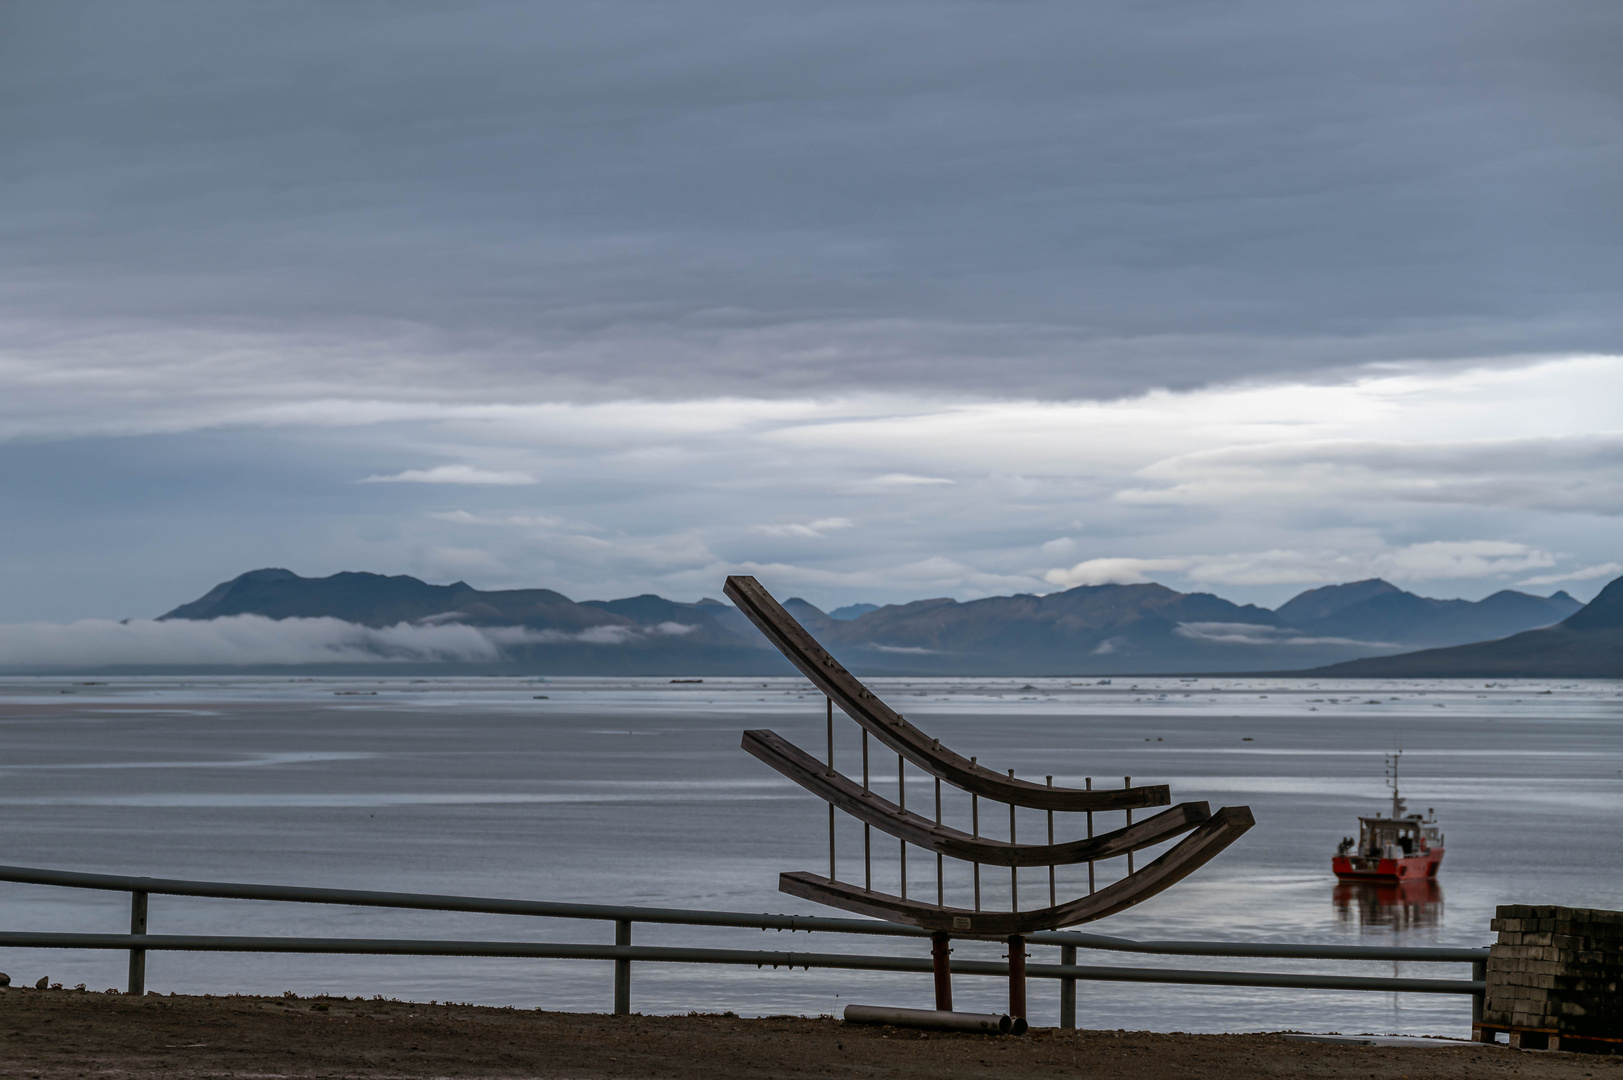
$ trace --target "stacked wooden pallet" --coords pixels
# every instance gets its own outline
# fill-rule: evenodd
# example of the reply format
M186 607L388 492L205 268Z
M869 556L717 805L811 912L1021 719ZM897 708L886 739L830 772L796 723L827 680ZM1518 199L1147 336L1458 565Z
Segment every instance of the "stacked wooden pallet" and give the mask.
M1528 1049L1623 1051L1623 912L1550 906L1500 905L1490 927L1499 934L1487 961L1486 990L1481 1020L1473 1032L1480 1041L1493 1041L1498 1033L1506 1032L1512 1045Z

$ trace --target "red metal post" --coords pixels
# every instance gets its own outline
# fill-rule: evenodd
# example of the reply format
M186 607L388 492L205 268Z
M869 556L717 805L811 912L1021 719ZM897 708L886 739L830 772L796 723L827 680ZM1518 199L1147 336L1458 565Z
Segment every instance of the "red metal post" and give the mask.
M935 998L935 1008L940 1011L953 1011L950 966L950 936L944 932L936 932L931 935L932 941L932 958Z

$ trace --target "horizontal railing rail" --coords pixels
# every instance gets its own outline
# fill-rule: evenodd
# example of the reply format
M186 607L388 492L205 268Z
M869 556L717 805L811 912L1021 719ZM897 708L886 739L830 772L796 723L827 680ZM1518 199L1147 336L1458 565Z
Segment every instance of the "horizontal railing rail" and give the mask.
M631 945L631 926L640 923L928 939L928 930L870 919L559 902L438 894L187 880L0 865L0 882L121 892L131 894L131 933L125 934L0 931L0 947L129 951L129 993L143 994L147 951L441 956L613 961L615 966L615 1013L630 1012L630 967L633 962L723 964L922 973L933 971L930 958L836 953ZM1370 946L1163 940L1146 941L1074 931L1031 933L1029 943L1061 947L1061 964L1026 964L1028 977L1059 979L1062 985L1061 1025L1075 1027L1074 988L1076 980L1471 995L1478 1014L1485 986L1486 948ZM615 945L548 942L147 934L148 899L152 895L306 903L614 922ZM1146 954L1306 960L1395 961L1472 964L1470 980L1088 965L1074 963L1077 948ZM1008 977L1008 962L951 960L950 971L967 975Z
M0 947L205 952L335 954L633 961L671 963L696 963L931 973L933 964L929 958L835 953L650 946L621 946L543 942L404 939L263 937L219 935L156 935L25 932L0 932ZM1472 980L1342 976L1052 964L1028 964L1027 976L1111 981L1344 990L1374 990L1468 995L1484 990L1484 982ZM952 960L949 967L953 973L1008 977L1008 962Z
M17 883L204 898L298 902L488 914L506 914L570 919L809 932L828 932L929 939L930 930L872 919L543 901L436 894L203 881L67 871L0 865L0 881ZM1045 931L1026 935L1029 943L1137 953L1247 958L1374 960L1473 963L1487 958L1487 947L1346 946L1284 943L1278 944L1188 940L1139 940L1074 931Z

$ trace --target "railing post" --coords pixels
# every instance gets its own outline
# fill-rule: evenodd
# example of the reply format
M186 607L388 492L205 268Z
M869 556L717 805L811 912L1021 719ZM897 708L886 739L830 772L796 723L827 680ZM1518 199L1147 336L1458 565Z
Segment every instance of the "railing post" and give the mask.
M613 1014L623 1016L630 1014L631 971L631 960L627 958L615 959L614 999ZM616 946L630 946L632 922L628 919L616 920L616 929L615 942Z
M1471 1020L1473 1027L1473 1037L1476 1036L1482 1022L1485 1000L1485 990L1480 990L1472 993ZM1487 965L1486 959L1473 961L1471 967L1471 978L1476 981L1486 981Z
M145 968L146 950L141 948L131 948L129 952L128 983L128 994L141 997L145 992ZM147 931L148 903L148 893L144 891L131 891L131 904L130 931L131 935L145 935Z
M1072 977L1063 977L1060 982L1059 1026L1064 1029L1076 1029L1076 979ZM1072 945L1061 946L1061 965L1074 966L1076 962L1076 947Z
M1009 999L1009 1015L1013 1018L1024 1018L1027 1012L1026 993L1026 944L1023 935L1016 934L1008 937Z
M953 1011L953 1005L950 968L950 935L944 932L934 932L932 936L932 966L934 981L935 1007L938 1011Z

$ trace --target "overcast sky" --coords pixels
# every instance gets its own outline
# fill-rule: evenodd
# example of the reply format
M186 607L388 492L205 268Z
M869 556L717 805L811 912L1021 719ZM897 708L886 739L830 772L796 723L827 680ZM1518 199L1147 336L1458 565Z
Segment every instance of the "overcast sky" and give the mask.
M0 623L155 615L246 569L276 564L310 576L358 568L494 587L545 585L580 599L652 592L696 600L740 568L825 606L1149 580L1273 605L1305 587L1378 575L1428 595L1478 597L1507 586L1588 597L1623 570L1623 6L1605 2L901 3L78 3L0 4Z

